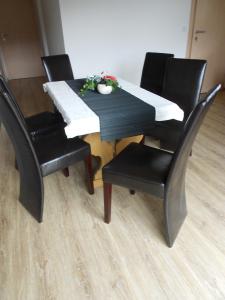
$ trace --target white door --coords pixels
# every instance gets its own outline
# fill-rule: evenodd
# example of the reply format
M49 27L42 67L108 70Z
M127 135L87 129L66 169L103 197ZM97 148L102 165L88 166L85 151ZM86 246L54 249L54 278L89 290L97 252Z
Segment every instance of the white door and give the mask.
M194 22L194 26L192 39L191 50L191 58L206 59L208 62L205 79L203 86L203 91L209 90L212 86L218 83L225 84L225 0L197 0L196 6Z

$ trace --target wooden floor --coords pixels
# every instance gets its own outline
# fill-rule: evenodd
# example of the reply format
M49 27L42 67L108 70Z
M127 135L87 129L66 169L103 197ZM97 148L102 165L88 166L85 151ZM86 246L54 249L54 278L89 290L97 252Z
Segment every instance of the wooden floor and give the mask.
M174 247L170 249L166 246L163 235L162 216L162 205L159 199L139 192L132 197L126 188L113 187L113 203L112 224L106 225L103 221L103 200L102 189L97 189L93 197L87 194L83 180L84 172L82 164L71 167L71 176L65 179L61 172L45 177L45 197L44 222L40 225L28 214L18 201L19 177L14 167L14 155L12 146L4 129L0 129L0 300L7 300L56 300L81 300L85 299L102 300L113 299L117 300L184 299L225 299L225 94L223 91L217 99L206 119L193 148L193 154L190 158L187 177L187 195L189 214L178 237ZM42 79L14 81L10 84L18 97L21 107L26 115L41 111L51 106L49 99L43 95L41 87Z

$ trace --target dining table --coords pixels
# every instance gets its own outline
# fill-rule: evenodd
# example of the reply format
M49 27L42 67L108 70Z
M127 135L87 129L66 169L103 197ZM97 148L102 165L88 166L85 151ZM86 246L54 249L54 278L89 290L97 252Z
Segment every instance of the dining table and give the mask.
M98 163L94 163L94 187L102 186L102 167L111 160L114 156L119 154L129 143L134 142L140 143L143 139L143 136L147 133L149 128L153 128L156 121L164 121L174 119L182 122L184 116L184 112L177 104L123 79L117 77L119 84L119 88L107 95L100 94L96 90L88 91L85 94L79 93L85 81L83 78L74 80L47 82L43 84L44 91L48 94L67 125L64 127L66 138L81 137L90 144L92 154Z

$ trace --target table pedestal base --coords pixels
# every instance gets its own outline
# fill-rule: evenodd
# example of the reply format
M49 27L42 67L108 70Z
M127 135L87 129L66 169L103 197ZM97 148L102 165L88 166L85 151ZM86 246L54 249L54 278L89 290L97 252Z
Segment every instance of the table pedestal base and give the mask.
M95 188L100 187L103 185L102 174L102 169L104 165L111 161L113 157L121 152L126 146L132 142L140 143L143 139L143 135L141 135L125 138L115 142L102 141L99 133L93 133L95 134L90 134L84 137L84 140L88 143L89 143L91 147L91 151L92 155L100 159L99 167L98 168L95 172L94 179L94 186Z

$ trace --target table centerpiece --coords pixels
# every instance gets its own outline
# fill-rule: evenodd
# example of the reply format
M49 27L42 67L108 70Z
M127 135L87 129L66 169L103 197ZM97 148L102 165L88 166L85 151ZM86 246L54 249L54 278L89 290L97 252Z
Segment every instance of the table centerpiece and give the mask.
M101 76L97 75L94 75L90 77L87 77L84 84L80 90L81 95L84 96L87 91L89 90L93 91L97 90L100 94L109 94L115 90L117 87L118 89L119 84L116 77L111 75L105 75L103 71L101 74Z

